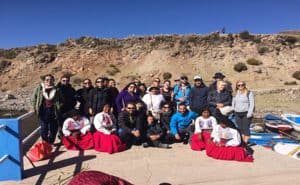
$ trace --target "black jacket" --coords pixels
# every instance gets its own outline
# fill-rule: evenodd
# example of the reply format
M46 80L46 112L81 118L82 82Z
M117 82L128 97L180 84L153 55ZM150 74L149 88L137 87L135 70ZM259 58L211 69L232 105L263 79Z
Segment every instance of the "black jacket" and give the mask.
M208 106L207 98L208 96L209 91L208 87L203 84L199 85L201 86L194 86L191 90L189 96L189 104L192 111L200 113L200 110L203 108Z
M208 97L208 103L210 107L216 107L216 104L219 103L223 103L225 107L226 106L231 105L232 101L232 97L231 93L227 90L224 89L224 90L219 93L218 94L217 90L211 91L209 92Z
M153 123L147 126L147 138L150 138L151 135L159 135L161 138L163 135L163 131L159 124L156 122Z
M59 82L57 85L57 87L61 92L63 99L63 104L61 108L61 111L62 115L73 109L75 109L74 108L76 104L76 92L74 88L69 84L67 85L63 85Z
M143 130L143 124L139 118L138 120L138 116L137 113L134 113L132 116L132 122L130 122L130 115L127 111L123 111L118 114L118 122L119 128L120 128L124 131L122 132L128 133L132 131L134 129L141 131Z
M104 105L108 103L109 104L111 103L109 95L109 92L107 88L93 88L89 93L89 108L92 108L95 114L96 114L102 111Z
M170 130L170 122L173 112L171 111L169 112L164 112L160 114L160 125L162 129L166 131L169 130Z
M89 92L94 88L92 87L88 88L82 88L76 91L76 98L79 103L80 101L80 105L79 109L81 114L85 116L86 116L90 113L88 113L89 103Z

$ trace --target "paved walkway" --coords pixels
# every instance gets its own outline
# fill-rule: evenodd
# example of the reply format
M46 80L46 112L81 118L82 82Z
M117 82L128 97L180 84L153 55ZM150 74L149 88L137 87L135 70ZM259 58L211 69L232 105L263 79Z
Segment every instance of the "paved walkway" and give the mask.
M54 154L51 159L46 160L34 163L35 169L24 156L25 171L24 172L25 178L19 182L0 182L0 184L16 185L33 184L44 184L48 185L57 184L66 184L70 180L74 173L84 170L97 170L123 178L132 183L138 185L156 185L165 182L175 185L241 185L245 184L274 185L295 185L299 184L300 161L275 153L268 149L258 146L252 147L255 151L254 156L255 160L254 163L247 163L231 161L222 161L213 159L206 156L204 152L196 152L191 150L188 145L178 144L174 144L172 149L146 148L139 146L135 146L131 149L123 152L111 155L104 153L99 153L92 150L82 152L76 151L66 151L63 146L54 148Z

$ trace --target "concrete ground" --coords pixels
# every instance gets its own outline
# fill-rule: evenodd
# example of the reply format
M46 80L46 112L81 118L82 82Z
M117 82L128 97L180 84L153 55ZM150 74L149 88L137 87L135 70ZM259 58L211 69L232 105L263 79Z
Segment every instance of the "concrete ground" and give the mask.
M34 163L35 167L31 165L27 158L24 157L24 179L19 182L0 182L1 185L5 184L9 185L40 184L52 185L53 184L67 184L73 175L81 170L97 170L120 177L136 185L157 185L164 182L174 185L242 185L246 184L273 185L295 185L299 184L300 175L300 161L276 153L269 149L258 146L252 147L255 151L254 156L255 160L254 163L248 163L232 161L225 161L217 160L207 157L205 152L200 152L192 151L188 146L178 143L173 145L173 149L144 148L140 146L135 146L131 149L120 153L112 154L100 153L90 150L82 152L76 151L68 151L62 146L55 147L53 155L51 159L46 160Z

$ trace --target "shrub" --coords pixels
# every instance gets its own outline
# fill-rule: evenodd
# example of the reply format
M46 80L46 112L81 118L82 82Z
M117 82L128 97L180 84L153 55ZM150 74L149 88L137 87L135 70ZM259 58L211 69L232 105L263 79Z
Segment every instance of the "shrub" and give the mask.
M298 80L300 80L300 71L297 71L293 73L292 77L293 77Z
M251 58L246 61L248 63L246 64L253 65L261 65L262 63L262 62L254 58Z
M246 40L250 39L251 37L250 33L246 30L241 32L240 31L239 36L240 38Z
M121 71L117 68L118 67L113 64L110 64L109 67L109 69L107 69L106 73L111 76L113 76L120 72Z
M297 85L297 82L295 81L291 81L287 82L284 82L284 85Z
M234 70L238 72L246 71L247 69L247 67L245 63L240 62L234 65Z
M2 60L0 63L0 72L1 72L6 68L11 65L11 62L6 60Z
M163 79L166 80L171 79L172 78L172 74L168 72L164 72L166 73L163 73Z
M269 51L268 47L264 46L261 46L257 48L259 54L262 55L267 52Z
M296 37L292 36L287 36L285 39L285 41L291 44L295 44L298 40Z
M9 49L11 50L4 50L3 53L2 51L0 55L4 57L5 58L9 59L13 59L17 57L16 56L19 54L13 50Z

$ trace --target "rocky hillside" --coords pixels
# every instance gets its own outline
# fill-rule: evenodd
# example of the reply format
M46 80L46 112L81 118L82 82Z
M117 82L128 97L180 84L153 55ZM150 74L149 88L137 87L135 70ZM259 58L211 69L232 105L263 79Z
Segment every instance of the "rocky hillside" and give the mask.
M69 39L58 45L43 44L24 48L0 49L0 85L2 93L7 91L11 93L24 91L24 96L28 98L28 93L40 80L40 76L51 72L58 78L65 73L71 74L74 86L80 85L80 81L86 76L93 80L99 76L106 76L114 78L119 82L121 86L134 78L139 78L143 81L150 82L152 78L158 76L162 78L172 75L171 80L183 73L191 77L199 73L208 84L213 74L218 71L223 72L227 76L227 80L233 83L238 79L245 80L250 88L255 90L294 89L299 88L300 81L295 78L300 70L300 36L292 34L258 35L252 35L245 31L238 34L224 34L214 33L207 35L163 35L140 37L133 37L122 39L102 39L87 37L82 37L78 39Z

